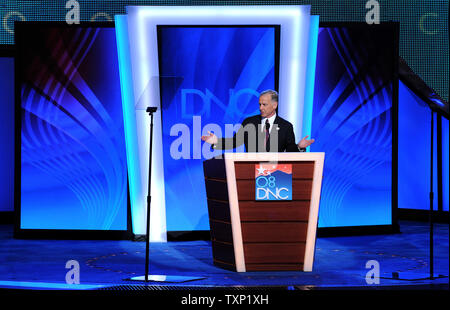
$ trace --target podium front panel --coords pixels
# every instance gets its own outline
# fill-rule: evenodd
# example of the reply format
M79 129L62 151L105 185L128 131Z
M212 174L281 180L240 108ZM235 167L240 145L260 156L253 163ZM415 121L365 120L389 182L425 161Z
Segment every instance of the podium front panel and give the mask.
M246 162L241 161L234 164L241 223L241 227L245 261L247 271L268 270L301 270L303 265L312 185L314 170L314 161L294 162L284 161L279 163L292 165L292 200L288 201L279 200L263 201L255 201L255 167L258 163L251 161Z
M222 268L238 271L281 270L296 270L311 271L314 254L318 210L324 155L323 153L277 153L278 164L287 164L292 165L292 200L255 200L255 165L269 162L273 155L269 153L237 153L225 154L225 158L213 159L204 162L204 167L214 264Z

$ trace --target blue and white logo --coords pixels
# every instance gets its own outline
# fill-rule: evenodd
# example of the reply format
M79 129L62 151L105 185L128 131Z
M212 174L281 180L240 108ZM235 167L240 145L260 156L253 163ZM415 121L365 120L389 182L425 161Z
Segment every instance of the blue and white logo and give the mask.
M255 165L255 200L292 200L292 164L272 164L259 164Z

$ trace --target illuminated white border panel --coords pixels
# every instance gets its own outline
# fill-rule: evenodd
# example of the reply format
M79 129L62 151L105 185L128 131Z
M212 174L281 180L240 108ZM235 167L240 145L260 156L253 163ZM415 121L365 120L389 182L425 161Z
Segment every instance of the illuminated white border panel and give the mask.
M154 120L154 146L162 146L161 114L159 92L159 76L157 38L157 25L280 25L280 51L279 84L280 101L279 112L280 116L288 120L293 124L295 134L298 140L302 134L303 106L305 95L306 74L310 26L310 6L287 5L287 6L174 6L167 7L159 6L127 6L128 27L130 46L130 52L136 113L137 143L135 150L139 155L141 172L140 177L140 188L146 188L148 176L148 146L149 136L148 132L149 118L145 111L146 106L154 106L159 108ZM152 203L150 240L155 241L163 241L166 227L165 216L164 178L161 147L154 147L152 170ZM134 216L138 216L141 222L134 230L136 234L144 234L146 205L134 205Z

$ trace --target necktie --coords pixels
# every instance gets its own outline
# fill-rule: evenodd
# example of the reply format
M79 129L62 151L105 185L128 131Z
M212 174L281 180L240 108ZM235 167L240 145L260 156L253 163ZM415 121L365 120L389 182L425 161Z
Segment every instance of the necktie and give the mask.
M266 133L265 142L265 147L267 152L269 152L270 148L269 142L268 139L269 141L270 128L270 124L268 120L269 119L266 119L265 126Z

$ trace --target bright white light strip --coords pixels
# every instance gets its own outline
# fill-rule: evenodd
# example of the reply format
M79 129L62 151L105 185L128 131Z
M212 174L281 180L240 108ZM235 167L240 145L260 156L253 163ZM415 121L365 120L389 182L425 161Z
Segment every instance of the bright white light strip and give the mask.
M311 135L312 117L313 105L314 91L315 79L315 75L317 52L318 41L319 23L319 16L311 16L310 31L309 41L308 48L309 48L306 72L305 91L305 96L303 114L303 121L302 136Z
M279 114L293 124L297 140L300 139L303 115L303 104L305 92L305 81L308 46L310 14L310 6L287 5L289 6L197 6L190 7L174 6L167 7L159 6L150 7L146 6L133 6L127 7L130 45L131 49L130 54L132 65L136 114L136 122L138 137L138 148L141 171L140 177L143 189L147 185L148 153L148 130L149 118L145 111L146 106L155 106L160 108L159 89L159 73L157 47L157 25L280 25L280 50L279 87L280 99ZM165 212L164 183L162 147L155 147L153 155L152 188L151 240L161 240L156 235L161 236L165 234ZM162 141L161 116L159 108L155 115L154 138L154 146L161 146ZM140 219L145 222L145 206L136 206ZM145 231L136 231L143 234Z
M126 15L116 15L115 20L116 38L118 50L119 69L120 75L122 103L126 145L129 189L131 209L132 225L133 233L145 231L146 227L140 218L139 209L134 206L143 206L146 202L146 194L145 189L141 187L140 177L141 173L140 163L137 150L137 136L135 102L133 90L133 82L131 66L130 51L128 34L127 19Z

